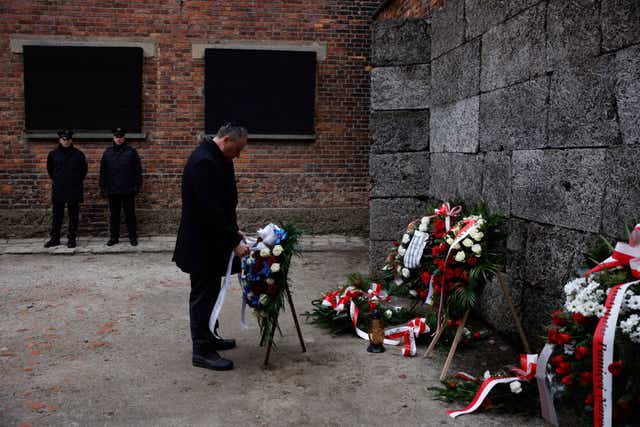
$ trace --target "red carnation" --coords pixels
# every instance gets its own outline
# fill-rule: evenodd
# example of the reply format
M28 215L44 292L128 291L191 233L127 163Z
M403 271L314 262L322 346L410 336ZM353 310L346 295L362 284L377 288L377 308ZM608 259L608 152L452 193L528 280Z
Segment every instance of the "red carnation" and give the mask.
M561 362L557 368L556 369L556 373L559 375L564 375L569 373L571 368L571 364L568 362Z
M588 372L584 372L580 373L579 378L580 385L586 387L590 386L593 380L592 373L587 371Z
M455 381L451 380L452 381L449 381L447 385L448 385L448 387L452 389L456 389L457 387L457 383Z
M431 279L431 275L430 273L425 271L420 276L420 278L423 284L428 285Z
M396 247L400 246L400 243L397 241L393 241L393 246Z
M419 299L420 298L422 300L426 299L428 292L426 290L422 289L418 292Z
M573 383L574 379L573 375L569 374L571 375L567 375L562 378L561 381L564 385L570 385Z
M550 329L548 333L548 341L551 343L557 343L557 341L558 331L555 329Z
M444 229L436 229L438 230L434 230L433 235L436 239L440 239L444 236L445 232Z
M607 367L609 371L612 375L617 376L621 374L623 370L623 365L622 361L618 360L613 362Z
M586 346L578 346L575 350L575 355L577 360L580 360L586 357L590 354L590 349Z
M586 324L588 322L588 318L578 312L577 312L572 315L572 317L573 321L577 324L582 325Z
M561 333L559 333L556 338L557 344L562 345L569 343L571 340L571 335L565 332Z
M585 398L584 403L585 405L592 406L593 404L593 396L592 394L588 394Z
M553 366L559 365L560 363L564 362L564 356L560 354L559 354L555 356L554 356L550 359Z
M433 224L434 224L434 229L437 230L441 229L444 230L446 225L445 221L441 219L436 219Z
M479 331L477 331L473 333L474 338L479 339L481 338L481 335Z
M469 266L473 266L477 264L477 257L473 256L468 258L467 259L467 263Z
M552 321L554 325L558 326L562 326L566 325L567 321L566 320L563 316L563 312L560 310L555 310L557 311L554 311L552 317L553 315Z

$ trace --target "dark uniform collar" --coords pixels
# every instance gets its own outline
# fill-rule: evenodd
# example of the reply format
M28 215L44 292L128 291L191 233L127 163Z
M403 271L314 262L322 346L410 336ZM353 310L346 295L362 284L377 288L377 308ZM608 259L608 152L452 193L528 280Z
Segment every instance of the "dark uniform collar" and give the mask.
M113 141L113 146L114 150L118 151L122 150L126 147L127 143L126 141L119 145L114 142Z
M211 154L215 157L226 160L221 150L214 140L213 137L207 137L202 143L203 147Z

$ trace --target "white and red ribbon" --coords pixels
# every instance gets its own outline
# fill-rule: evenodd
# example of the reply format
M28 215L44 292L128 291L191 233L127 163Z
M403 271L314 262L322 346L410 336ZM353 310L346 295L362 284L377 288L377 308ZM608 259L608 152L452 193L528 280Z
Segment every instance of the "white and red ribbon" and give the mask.
M537 360L538 356L535 354L522 354L520 357L520 368L512 368L512 372L517 375L508 377L491 377L487 379L481 384L480 388L468 406L461 410L453 410L447 411L448 415L453 418L474 412L480 407L491 391L497 384L507 384L512 382L521 380L528 381L532 379L535 375L537 366Z
M368 334L360 329L357 325L359 316L359 309L355 301L355 297L366 296L370 301L374 298L389 302L390 298L382 288L381 283L373 283L367 293L354 287L348 287L342 292L338 290L326 295L323 300L322 305L332 308L339 313L345 310L346 304L349 304L349 312L356 334L361 338L365 340L369 340ZM415 339L420 335L429 331L425 318L415 318L406 325L386 329L384 333L385 337L384 344L395 346L403 342L402 356L414 356L416 353Z
M608 368L613 361L615 333L622 303L627 289L631 286L640 283L640 280L614 286L610 290L605 303L605 314L599 320L593 339L593 371L594 427L608 427L612 425L613 404L612 400L613 378Z
M554 395L547 382L547 368L549 359L553 352L555 345L550 343L546 343L538 357L538 367L535 375L538 387L541 405L541 410L543 419L553 426L559 426L554 403Z
M613 254L608 258L587 272L585 276L598 272L602 270L609 269L621 266L629 266L629 267L634 278L640 279L640 224L637 224L634 228L630 235L629 243L619 242L616 245Z

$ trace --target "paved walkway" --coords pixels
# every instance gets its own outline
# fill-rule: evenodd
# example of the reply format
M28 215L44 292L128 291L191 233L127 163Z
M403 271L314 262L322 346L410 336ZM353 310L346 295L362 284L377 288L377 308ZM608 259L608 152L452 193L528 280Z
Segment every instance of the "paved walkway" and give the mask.
M61 240L62 245L52 248L44 248L44 244L48 239L41 238L29 239L8 239L0 240L0 254L46 254L59 255L117 253L144 253L173 252L176 240L175 236L139 237L139 245L135 247L130 245L127 239L121 240L119 244L110 247L106 245L107 237L99 237L79 238L77 247L72 249L66 248L66 239ZM301 238L301 248L304 252L334 250L356 250L365 249L369 246L367 239L359 237L338 235L330 235L314 236L306 235Z

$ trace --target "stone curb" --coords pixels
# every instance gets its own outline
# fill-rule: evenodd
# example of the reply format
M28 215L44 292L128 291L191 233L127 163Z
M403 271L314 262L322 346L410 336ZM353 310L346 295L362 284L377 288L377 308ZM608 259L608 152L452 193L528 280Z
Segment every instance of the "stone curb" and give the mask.
M28 239L16 239L0 240L0 254L24 255L39 254L64 255L85 254L108 254L131 253L158 253L173 252L175 241L175 236L153 236L139 238L139 245L133 248L125 238L118 244L110 247L106 246L106 237L102 238L92 237L78 239L78 247L71 249L66 247L66 239L62 239L60 246L53 248L44 248L43 246L47 239L40 238ZM306 252L368 250L368 239L355 236L329 235L312 236L302 236L301 243L301 251Z

